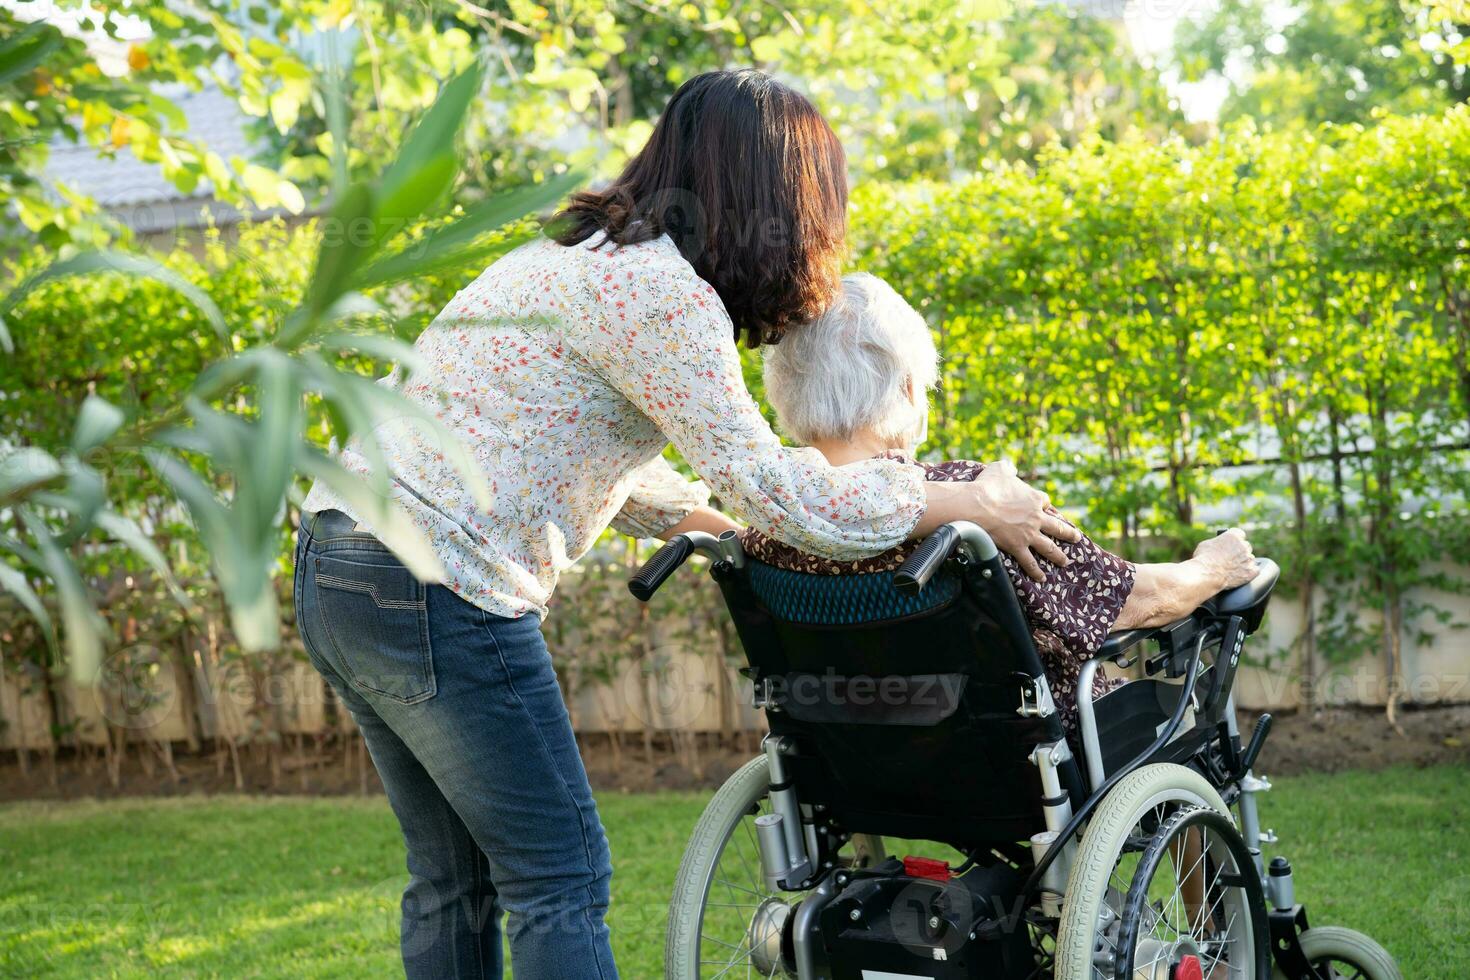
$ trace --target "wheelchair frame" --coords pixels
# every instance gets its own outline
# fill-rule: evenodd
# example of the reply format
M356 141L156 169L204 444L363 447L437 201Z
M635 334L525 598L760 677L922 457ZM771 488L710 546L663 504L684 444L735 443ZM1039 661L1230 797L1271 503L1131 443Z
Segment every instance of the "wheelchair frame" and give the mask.
M1083 668L1078 683L1079 736L1082 746L1087 795L1076 808L1061 775L1073 755L1065 737L1037 744L1028 756L1040 779L1045 835L1033 835L1033 864L1020 890L1017 914L1037 901L1056 908L1063 893L1078 834L1107 794L1131 773L1152 762L1172 762L1192 766L1239 812L1238 828L1266 894L1271 945L1276 964L1289 977L1305 980L1320 976L1303 953L1298 936L1308 927L1304 908L1295 902L1289 865L1278 857L1267 872L1260 845L1276 842L1274 834L1260 830L1255 796L1271 786L1251 770L1271 728L1271 715L1261 716L1248 742L1242 745L1231 689L1246 635L1258 627L1280 569L1265 559L1255 581L1211 599L1200 611L1166 626L1115 633ZM839 877L812 820L805 820L785 764L792 745L787 737L771 734L762 743L769 770L771 813L755 821L762 871L769 887L810 893L796 908L791 934L797 976L803 980L818 977L815 920L834 895ZM1108 757L1099 728L1098 703L1092 696L1092 679L1107 661L1127 669L1138 664L1159 695L1172 688L1173 709L1148 746L1121 763ZM992 564L980 573L989 580L998 553L991 538L975 524L960 522L943 526L927 538L893 577L899 592L916 596L946 564ZM745 559L734 531L715 537L695 531L672 539L629 581L630 591L644 602L696 550L727 571L744 568ZM1019 690L1018 717L1045 719L1056 711L1045 676L1026 677ZM1145 659L1139 648L1146 640L1159 643L1159 656ZM1202 669L1204 652L1218 650L1210 665ZM757 689L756 706L771 709ZM1202 698L1199 685L1206 674L1209 682Z

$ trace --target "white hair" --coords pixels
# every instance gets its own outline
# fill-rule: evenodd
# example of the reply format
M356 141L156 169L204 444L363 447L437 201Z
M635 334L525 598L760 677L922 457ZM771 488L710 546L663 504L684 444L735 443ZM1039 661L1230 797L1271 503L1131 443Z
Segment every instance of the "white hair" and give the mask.
M777 345L764 348L763 365L766 396L777 413L779 427L790 439L808 445L821 440L850 438L867 429L886 440L920 442L927 418L927 392L937 384L937 352L925 320L883 280L863 272L844 277L836 303L819 318L788 331Z

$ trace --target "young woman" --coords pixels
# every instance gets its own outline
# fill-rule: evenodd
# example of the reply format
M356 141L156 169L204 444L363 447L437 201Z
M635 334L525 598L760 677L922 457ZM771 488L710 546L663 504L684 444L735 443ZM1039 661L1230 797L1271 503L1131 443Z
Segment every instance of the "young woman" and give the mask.
M735 524L706 505L711 490L738 517L779 541L838 560L876 554L956 518L979 522L1025 568L1039 576L1038 555L1064 565L1056 540L1073 541L1077 532L1049 511L1046 497L997 466L973 483L931 483L913 466L879 458L834 468L817 451L782 448L743 386L736 341L771 342L822 312L836 294L845 236L845 156L829 127L805 98L756 71L702 74L679 88L644 148L608 188L575 196L545 237L508 254L457 295L416 344L430 371L414 374L402 393L436 409L487 475L494 505L481 509L436 445L408 426L379 429L395 498L423 530L448 572L442 584L422 584L380 543L347 504L321 485L307 499L297 552L296 602L306 649L358 722L403 830L411 876L402 904L402 955L410 977L499 977L503 911L516 975L527 980L616 977L604 919L609 894L610 856L539 625L559 575L611 524L632 535L666 537L687 529L723 530ZM670 441L704 482L688 484L661 457ZM345 466L367 473L367 454L350 445L340 455Z

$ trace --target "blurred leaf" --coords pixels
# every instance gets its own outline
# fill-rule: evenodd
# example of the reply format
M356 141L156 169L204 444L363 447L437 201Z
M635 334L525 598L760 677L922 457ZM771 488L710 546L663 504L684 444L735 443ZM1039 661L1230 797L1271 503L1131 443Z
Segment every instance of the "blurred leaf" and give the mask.
M321 323L328 323L339 320L372 316L382 317L388 314L380 303L360 292L350 291L341 295L320 317Z
M64 508L75 516L72 528L61 540L68 544L84 535L90 528L96 514L106 503L106 483L101 474L95 469L72 458L63 461L67 476Z
M26 279L0 303L0 316L20 305L29 294L42 285L70 277L101 273L115 273L149 278L168 286L186 298L202 312L218 336L228 343L229 336L222 313L212 299L202 290L158 261L147 257L108 250L85 251L55 262Z
M395 437L393 427L404 425L419 429L422 433L457 471L479 508L487 512L493 508L494 499L484 474L452 429L439 419L433 410L415 401L389 385L380 385L359 376L338 372L336 376L341 387L359 393L363 404L374 413L375 429L382 432L382 438L391 440Z
M362 393L349 379L353 376L338 371L315 354L302 357L302 363L333 416L339 439L356 436L356 447L365 459L370 471L366 476L370 490L379 498L387 498L390 492L389 481L391 473L376 430L378 420L372 406L363 400L372 392Z
M33 590L24 574L4 562L0 562L0 589L13 595L31 615L41 627L48 646L52 651L56 652L56 639L54 627L51 618L37 593Z
M322 32L323 48L323 69L320 84L323 94L324 109L331 148L331 172L333 193L341 193L348 184L349 122L348 118L349 74L345 69L351 60L351 51L345 58L341 48L346 32L339 28ZM356 32L352 36L355 42Z
M366 354L380 361L399 364L412 373L423 373L428 366L422 355L410 344L395 338L378 335L354 334L331 334L320 338L319 343L323 349L340 353L350 351Z
M197 378L190 393L193 398L206 402L219 398L252 377L258 366L260 350L251 350L216 362L208 366Z
M35 69L60 47L63 36L56 27L38 19L8 38L0 39L0 84L4 84Z
M379 184L377 216L388 221L406 221L417 217L448 191L458 171L456 145L459 132L471 101L480 91L482 67L477 61L446 84L435 101L415 127Z
M29 491L63 476L65 472L60 462L43 450L33 447L26 447L14 451L0 459L0 501L23 496Z
M250 540L249 535L262 529L241 526L199 475L183 461L155 450L147 453L152 466L184 502L200 533L231 616L231 625L242 648L251 653L275 648L279 643L278 607L270 574L276 558L273 537L263 549L261 540ZM216 436L225 435L231 455L239 454L241 438L230 433L234 425L245 425L204 409L205 416L195 420L209 426ZM254 515L241 511L239 517L253 519Z
M36 543L46 572L56 587L63 628L64 645L73 682L81 686L90 686L95 683L102 660L104 639L107 634L106 623L97 612L78 571L68 555L58 546L43 522L24 509L21 516Z
M14 344L6 322L3 317L0 317L0 349L7 353L14 353Z
M404 179L390 190L384 189L377 208L377 219L391 232L397 231L429 209L433 204L446 196L459 171L459 160L451 142L443 151L423 162L414 174Z
M224 540L228 530L228 514L213 491L193 469L181 459L157 450L147 450L145 454L152 467L171 488L184 504L207 544L211 545ZM211 556L218 562L222 556L217 551Z
M95 517L96 526L131 550L159 576L177 603L186 609L190 607L189 599L177 582L166 558L157 546L134 521L110 509L105 509L98 512Z
M365 256L376 246L378 232L373 221L373 193L367 185L359 183L347 186L322 222L322 241L305 308L310 315L319 315L339 299L346 290L348 282Z
M356 284L360 289L395 282L458 267L475 254L474 243L484 235L511 222L560 202L585 179L580 173L568 173L543 183L496 196L472 207L459 219L430 231L421 239L411 243L399 251L373 262L357 277ZM505 249L507 243L498 243L494 248Z
M381 542L391 550L416 577L425 582L442 582L446 575L444 567L425 536L404 510L390 497L375 494L365 485L358 474L349 472L333 459L302 443L296 463L303 473L326 484L342 498Z
M267 528L273 525L283 505L287 487L293 475L294 445L301 437L301 394L296 382L294 367L286 356L270 349L257 376L259 420L253 467L238 474L240 481L249 486L257 501L259 527Z
M80 409L72 438L72 447L78 454L83 454L107 442L126 420L122 411L104 399L93 394L87 396Z

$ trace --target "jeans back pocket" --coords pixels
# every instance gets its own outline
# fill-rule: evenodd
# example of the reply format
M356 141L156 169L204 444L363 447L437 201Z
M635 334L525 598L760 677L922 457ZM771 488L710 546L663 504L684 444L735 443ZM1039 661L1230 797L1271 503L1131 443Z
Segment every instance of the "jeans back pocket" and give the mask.
M377 563L327 555L312 556L314 585L321 621L348 681L356 688L406 704L424 701L436 692L428 623L426 588L409 570L386 553L371 556Z

